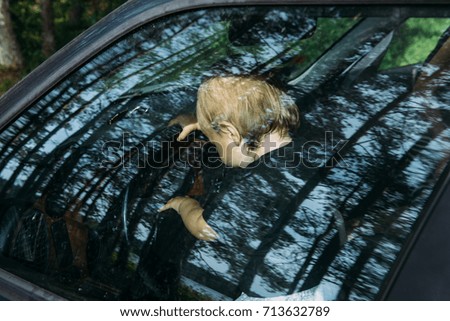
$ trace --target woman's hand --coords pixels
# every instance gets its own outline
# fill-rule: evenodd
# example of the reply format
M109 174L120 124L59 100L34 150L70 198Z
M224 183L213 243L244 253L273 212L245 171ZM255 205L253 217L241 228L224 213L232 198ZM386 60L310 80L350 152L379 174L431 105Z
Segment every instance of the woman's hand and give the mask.
M219 238L219 236L206 222L203 217L203 209L197 201L187 196L182 197L178 196L169 200L159 211L160 212L164 211L168 209L173 209L178 212L182 219L185 226L192 235L201 240L209 241L213 241Z
M182 114L177 116L169 122L168 126L179 125L183 128L177 139L179 141L185 139L191 132L196 130L200 130L200 129L199 125L195 116L190 114Z
M192 203L189 205L196 205L197 201L188 197L182 197L178 196L171 199L162 207L159 209L159 213L160 212L170 209L173 209L181 215L180 212L181 203L185 202L186 204L188 203Z

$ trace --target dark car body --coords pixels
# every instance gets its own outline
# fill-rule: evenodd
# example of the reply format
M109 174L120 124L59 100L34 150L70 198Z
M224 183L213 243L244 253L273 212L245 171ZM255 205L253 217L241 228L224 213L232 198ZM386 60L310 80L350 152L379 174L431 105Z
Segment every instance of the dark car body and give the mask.
M450 243L445 237L448 229L449 118L449 5L446 1L365 3L358 2L270 1L136 1L125 4L58 52L0 99L0 284L0 296L9 299L223 299L282 298L356 300L391 299L450 299L450 291L442 285L448 280ZM264 169L259 172L224 168L204 136L198 132L182 143L174 140L180 129L166 124L179 113L194 112L196 91L205 77L229 74L257 74L282 87L298 104L303 119L294 139L300 159L295 168L282 168L276 177ZM211 243L194 240L175 213L158 213L158 209L173 196L189 194L210 210L207 221L221 231L221 241ZM422 40L425 53L408 53Z

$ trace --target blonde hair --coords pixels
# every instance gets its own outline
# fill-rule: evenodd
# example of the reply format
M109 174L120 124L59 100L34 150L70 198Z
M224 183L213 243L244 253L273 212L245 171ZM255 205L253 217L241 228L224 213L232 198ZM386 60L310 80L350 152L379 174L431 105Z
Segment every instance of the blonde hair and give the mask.
M282 135L287 135L290 130L295 130L299 125L299 113L298 108L293 100L281 90L262 80L249 76L225 76L223 77L215 77L207 80L199 87L197 99L197 118L201 128L211 128L219 132L219 121L227 121L234 125L250 147L258 147L265 134L277 131Z

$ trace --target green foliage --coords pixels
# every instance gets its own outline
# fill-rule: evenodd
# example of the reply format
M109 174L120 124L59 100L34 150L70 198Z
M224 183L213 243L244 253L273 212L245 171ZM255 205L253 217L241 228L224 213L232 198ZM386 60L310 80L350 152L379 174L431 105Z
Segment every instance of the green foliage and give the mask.
M108 1L102 0L92 0L88 1L78 0L58 0L54 2L56 38L58 49L64 45L117 7L126 2L128 0L112 0Z
M53 5L56 43L56 50L60 48L108 13L126 1L127 0L54 0ZM24 56L25 62L25 72L29 72L42 62L47 58L42 53L42 23L40 1L36 0L32 1L28 0L10 0L10 8L13 21L13 26Z
M0 96L4 93L18 81L22 76L22 75L21 71L8 69L6 68L0 67Z
M2 79L2 81L0 83L0 95L7 91L9 88L13 86L15 82L11 79Z
M46 58L42 55L41 46L42 44L40 7L37 1L21 0L10 0L10 7L13 23L13 27L23 55L25 64L25 72L27 73L33 69Z
M334 18L318 18L316 29L312 37L302 40L299 44L301 52L301 67L296 69L296 74L292 76L294 78L300 74L313 63L328 49L356 24L360 20L351 18L342 18L338 19Z
M400 27L395 36L379 69L387 69L409 65L413 64L422 63L427 59L429 53L432 52L444 31L450 26L450 19L446 18L436 18L432 19L416 18L410 18Z
M42 52L42 22L40 0L10 0L10 11L13 23L13 29L18 40L25 64L24 69L20 72L16 71L0 70L0 95L5 92L20 79L23 74L27 74L35 68L47 58ZM54 0L53 3L56 49L59 49L97 21L120 5L128 0Z

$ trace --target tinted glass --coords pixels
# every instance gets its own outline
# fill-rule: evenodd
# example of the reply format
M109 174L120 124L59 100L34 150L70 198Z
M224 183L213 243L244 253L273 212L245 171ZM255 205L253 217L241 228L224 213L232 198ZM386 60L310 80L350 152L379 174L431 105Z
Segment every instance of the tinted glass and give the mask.
M415 226L447 171L450 152L449 37L449 11L442 8L289 7L227 8L193 11L161 19L145 26L116 43L77 70L37 102L0 134L0 266L66 297L77 299L226 299L291 295L298 299L375 299ZM224 167L208 140L198 131L182 143L175 140L180 128L166 124L178 114L195 112L196 90L207 76L253 73L284 89L298 104L302 119L300 128L294 135L293 154L269 157L266 166L243 170ZM189 195L199 200L207 213L207 221L222 235L218 242L198 241L188 233L176 212L158 212L159 208L175 195ZM289 159L285 164L274 162L274 157Z

